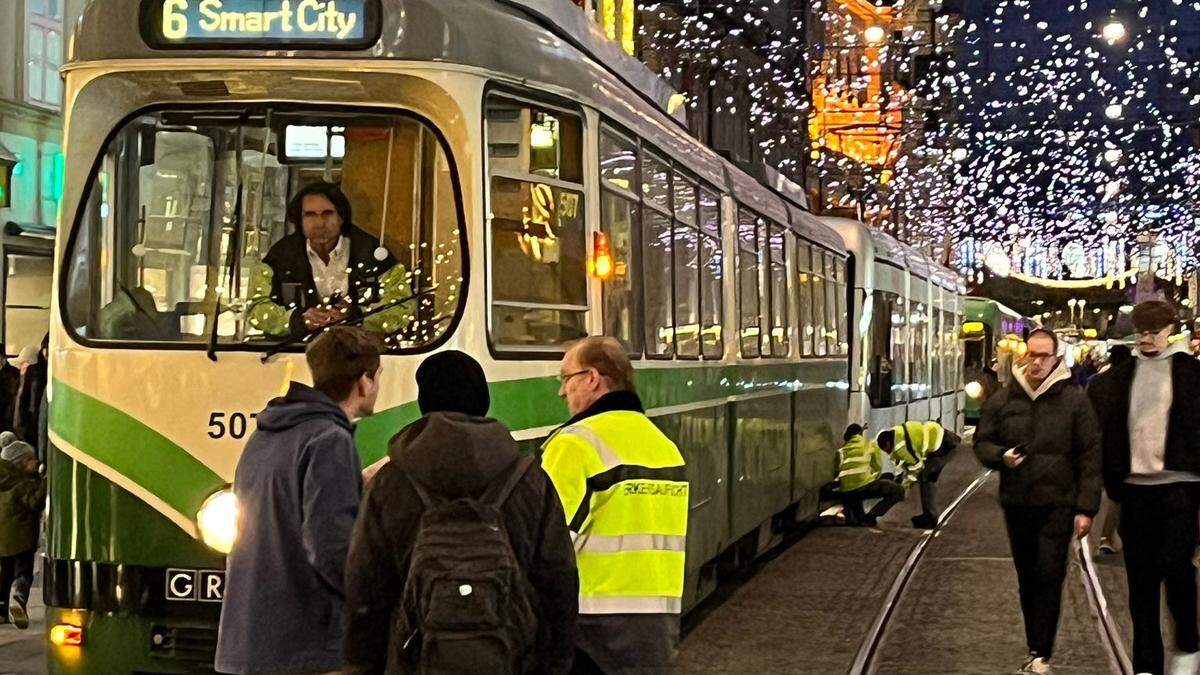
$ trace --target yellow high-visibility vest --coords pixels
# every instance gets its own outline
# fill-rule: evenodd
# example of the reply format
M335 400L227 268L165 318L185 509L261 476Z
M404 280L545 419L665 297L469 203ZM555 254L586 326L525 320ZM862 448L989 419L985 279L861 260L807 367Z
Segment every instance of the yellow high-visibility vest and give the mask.
M891 454L904 471L907 482L915 481L923 467L926 457L940 447L944 439L945 429L937 422L910 421L893 428L894 445ZM908 444L910 439L912 447Z
M838 450L839 471L838 476L839 489L844 492L848 492L860 489L878 480L882 472L882 451L875 441L868 442L863 435L855 435Z
M682 602L689 494L683 459L676 446L642 414L634 411L608 411L562 428L548 439L543 448L543 465L560 497L574 541L580 580L579 610L581 614L680 613Z

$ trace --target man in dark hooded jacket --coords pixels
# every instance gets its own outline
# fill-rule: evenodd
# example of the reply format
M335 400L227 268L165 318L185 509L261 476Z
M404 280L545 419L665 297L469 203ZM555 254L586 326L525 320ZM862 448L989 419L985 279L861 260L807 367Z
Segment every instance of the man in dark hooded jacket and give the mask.
M1016 572L1029 652L1019 673L1048 674L1060 614L1062 586L1066 573L1071 536L1085 537L1099 508L1102 481L1099 425L1086 395L1075 385L1061 355L1056 334L1039 328L1029 335L1027 365L1015 368L1010 383L985 403L975 435L975 451L982 464L1000 472L1000 495Z
M305 355L315 383L312 387L293 381L286 396L273 400L257 418L258 428L249 439L235 471L234 489L239 505L239 533L227 561L226 592L221 616L215 667L219 673L319 673L339 671L343 668L343 620L345 560L361 494L360 462L354 442L352 420L372 414L378 392L381 346L379 338L361 328L341 326L330 330L311 343Z
M478 498L507 474L520 457L520 450L503 424L486 417L490 402L486 379L480 364L462 352L448 351L430 357L417 369L418 404L423 416L392 438L388 461L370 481L355 528L347 568L347 671L370 673L406 671L411 668L392 620L408 579L413 546L426 508L413 483L444 499ZM526 672L568 673L573 659L578 587L574 553L559 499L547 474L533 463L500 509L513 551L530 584L538 627L531 662L524 664Z

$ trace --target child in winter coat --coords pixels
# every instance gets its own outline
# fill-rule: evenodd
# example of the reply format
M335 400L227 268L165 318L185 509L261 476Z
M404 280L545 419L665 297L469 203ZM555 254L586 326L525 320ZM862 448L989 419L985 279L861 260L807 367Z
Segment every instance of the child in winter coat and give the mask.
M32 447L23 441L12 442L0 449L0 539L0 623L12 622L18 629L27 629L29 621L26 609L34 572L34 557L38 545L40 517L46 496L46 481L39 473L37 459Z

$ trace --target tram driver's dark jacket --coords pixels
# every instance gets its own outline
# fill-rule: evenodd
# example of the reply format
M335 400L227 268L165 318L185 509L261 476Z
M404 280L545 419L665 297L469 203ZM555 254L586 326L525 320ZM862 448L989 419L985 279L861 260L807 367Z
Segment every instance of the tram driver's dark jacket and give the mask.
M236 468L234 485L239 507L239 535L229 556L215 667L220 673L331 672L343 667L344 570L349 543L361 496L361 468L350 421L339 405L323 393L294 381L285 396L271 401L257 419L257 429L250 438Z
M1000 472L1000 501L1003 506L1044 508L1069 507L1077 514L1092 516L1098 511L1102 487L1099 425L1087 396L1074 383L1066 366L1061 364L1036 391L1030 386L1021 370L1014 371L1013 379L984 404L975 436L975 453L983 465ZM1005 451L1022 444L1026 460L1016 468L1008 468L1002 459Z
M1103 442L1103 477L1106 491L1114 501L1123 501L1125 480L1129 477L1131 467L1129 419L1132 387L1138 359L1132 359L1098 375L1091 381L1087 393L1100 417ZM1171 355L1172 402L1167 422L1168 426L1163 470L1200 474L1200 361L1185 352Z
M446 499L478 498L521 454L507 427L495 420L453 412L429 413L402 430L390 442L389 462L370 480L355 527L347 567L347 673L411 672L411 667L393 634L392 614L400 602L407 577L412 548L425 507L411 481ZM579 584L574 551L560 501L549 476L535 463L501 507L511 545L532 586L539 626L530 673L568 673L574 654Z

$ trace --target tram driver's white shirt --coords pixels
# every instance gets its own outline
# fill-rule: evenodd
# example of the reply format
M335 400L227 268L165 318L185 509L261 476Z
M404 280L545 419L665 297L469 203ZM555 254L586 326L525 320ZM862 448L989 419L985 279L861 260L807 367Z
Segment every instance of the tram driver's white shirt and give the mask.
M306 241L306 250L314 281L315 288L321 300L327 300L335 295L349 296L349 241L347 237L340 236L338 242L330 254L329 263L325 264L311 246L311 243Z

